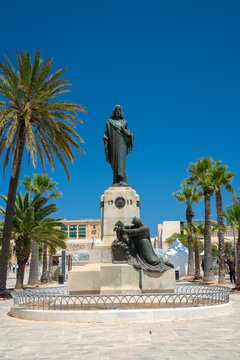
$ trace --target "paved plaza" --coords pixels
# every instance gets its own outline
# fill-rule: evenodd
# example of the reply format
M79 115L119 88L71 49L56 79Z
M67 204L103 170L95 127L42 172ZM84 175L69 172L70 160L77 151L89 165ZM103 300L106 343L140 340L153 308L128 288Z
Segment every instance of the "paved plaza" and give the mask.
M12 300L0 301L0 322L1 326L0 359L77 359L101 359L105 360L124 359L227 359L240 359L240 295L234 294L230 296L234 306L232 313L218 317L187 321L177 321L141 324L137 323L127 324L122 323L118 324L105 325L97 323L93 324L49 323L28 321L11 318L7 314L13 303ZM9 283L13 282L9 278Z

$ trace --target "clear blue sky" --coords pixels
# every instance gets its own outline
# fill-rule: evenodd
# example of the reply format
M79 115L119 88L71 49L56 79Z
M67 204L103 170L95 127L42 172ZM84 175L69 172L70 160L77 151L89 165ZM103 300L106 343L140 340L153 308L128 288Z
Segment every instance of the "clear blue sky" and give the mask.
M187 175L186 170L190 162L207 155L228 165L231 170L239 174L240 88L240 2L235 0L167 1L101 0L89 1L18 1L2 3L0 29L1 49L15 64L15 50L30 50L33 55L36 49L41 49L43 58L54 57L54 69L68 67L66 77L72 82L72 94L68 97L73 101L86 105L89 112L81 117L85 123L79 127L79 133L85 141L84 147L86 155L76 154L74 166L70 166L71 182L67 181L63 169L57 166L54 173L48 172L59 184L59 188L63 193L63 198L58 201L59 210L58 215L68 219L100 218L100 196L112 181L112 171L105 159L103 141L106 120L110 115L115 104L120 104L135 138L135 146L127 161L127 174L129 183L141 197L141 217L150 227L152 236L157 234L157 224L165 220L185 219L185 205L178 204L172 193L180 188L180 183ZM0 180L0 193L7 194L10 171L8 169L5 181ZM28 166L25 156L20 179L26 174L31 175L34 169ZM204 218L203 203L194 207L196 218ZM237 191L240 186L238 174L233 185ZM230 196L224 193L224 205L229 202ZM211 207L215 218L215 197ZM34 172L41 172L40 163Z

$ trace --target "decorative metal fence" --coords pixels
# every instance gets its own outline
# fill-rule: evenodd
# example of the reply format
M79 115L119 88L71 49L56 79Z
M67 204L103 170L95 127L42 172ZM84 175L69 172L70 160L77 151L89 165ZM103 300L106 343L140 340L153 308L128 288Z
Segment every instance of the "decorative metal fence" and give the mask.
M66 286L52 287L19 291L13 292L11 294L14 300L14 307L19 308L45 310L88 310L127 309L157 308L184 307L191 307L213 305L223 304L228 302L231 289L226 287L216 286L192 285L178 284L174 293L151 293L131 294L120 294L78 295L70 295Z

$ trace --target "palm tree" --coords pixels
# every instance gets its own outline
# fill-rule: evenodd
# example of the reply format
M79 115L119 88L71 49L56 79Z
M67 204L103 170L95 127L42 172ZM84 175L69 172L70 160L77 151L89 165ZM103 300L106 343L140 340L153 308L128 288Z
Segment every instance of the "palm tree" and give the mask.
M195 263L195 273L194 280L202 279L201 278L200 265L199 246L199 238L200 236L204 236L204 224L199 224L201 225L194 225L192 230L193 232L194 245Z
M228 171L227 172L228 166L221 165L221 160L215 163L213 171L213 183L216 196L217 221L219 226L218 233L218 240L219 262L219 273L218 284L225 284L225 277L224 248L224 231L223 229L224 225L224 221L222 213L223 211L222 200L221 187L222 187L234 194L234 190L230 183L231 183L235 174Z
M56 253L56 249L52 247L50 247L49 252L48 267L48 273L47 278L48 276L48 281L50 282L52 281L52 277L53 263L53 254Z
M237 266L237 276L235 289L238 290L240 290L240 206L238 203L234 203L234 204L227 208L226 212L223 212L223 216L228 220L232 227L235 227L237 231L237 259L235 259Z
M40 281L43 283L46 283L48 280L47 272L48 258L48 248L46 244L44 244L43 249L42 267L42 273Z
M39 245L36 241L32 241L31 258L30 269L29 274L28 285L35 286L37 286L39 283Z
M4 163L4 170L8 163L9 157L11 153L13 154L12 169L7 199L6 215L3 232L1 257L0 258L0 291L5 291L6 285L8 255L16 195L23 153L25 145L28 153L32 160L34 166L36 166L36 160L38 155L45 173L45 157L53 170L55 165L55 157L63 167L69 179L69 175L67 167L67 163L73 163L74 157L73 148L80 152L84 152L77 142L84 142L74 129L77 122L82 122L77 117L77 111L85 112L84 106L72 103L69 101L55 101L55 97L68 93L70 85L68 81L60 77L66 69L61 69L50 75L53 60L50 58L45 62L41 59L41 55L40 51L36 51L33 62L31 62L29 51L20 54L16 53L18 65L18 71L15 70L5 55L6 64L0 61L0 69L2 73L0 76L0 96L4 99L0 101L0 157L6 147L6 155Z
M15 204L15 212L13 220L12 237L15 242L14 250L17 258L18 264L16 288L18 289L23 287L25 265L29 258L31 250L32 239L39 243L50 244L54 244L54 246L60 246L64 248L66 247L65 242L66 236L65 232L59 229L60 219L54 219L47 217L51 214L57 211L56 205L52 204L46 205L48 199L37 195L32 199L30 198L30 194L26 193L23 197L22 193L18 193ZM5 210L1 206L0 212L3 217L6 213ZM7 198L2 195L2 199L7 203Z
M50 199L55 199L61 197L62 193L56 190L58 183L53 181L48 175L44 174L33 174L33 180L30 176L25 176L25 181L20 181L25 187L26 191L28 191L35 194L35 195L39 194ZM39 285L39 247L38 243L33 241L32 246L32 252L30 268L28 284L34 286ZM46 280L47 274L46 275L47 270L47 249L44 245L43 260L43 265L45 277ZM48 262L51 263L51 257Z
M194 217L194 213L192 208L192 204L200 202L202 199L203 194L200 190L198 193L196 188L191 186L187 186L182 188L178 193L173 193L173 194L181 204L182 203L184 202L187 206L186 211L186 218L189 229L192 225L192 218ZM188 237L188 275L194 275L194 271L193 252L193 247L191 243L191 239L192 235L190 231Z
M210 199L213 194L214 189L212 176L213 172L214 164L214 160L209 157L206 157L199 159L194 163L190 163L188 171L191 175L188 179L184 180L182 185L196 185L196 187L201 187L203 192L205 207L205 216L204 239L204 281L210 281L214 280L213 265L211 250L211 214Z
M195 258L195 269L194 280L198 280L202 278L201 276L200 269L200 258L199 254L200 238L204 236L204 224L196 225L192 224L191 227L187 226L183 226L184 234L178 234L178 238L183 242L187 240L189 235L191 235L191 243L193 246ZM211 228L211 232L213 232L217 230L219 230L219 226L215 226ZM211 251L213 254L213 247L216 245L211 245Z
M33 174L32 180L30 176L25 176L25 180L20 182L25 186L26 191L36 194L40 194L45 197L49 199L54 199L58 198L62 196L62 193L55 188L58 186L58 183L53 181L53 179L46 174Z

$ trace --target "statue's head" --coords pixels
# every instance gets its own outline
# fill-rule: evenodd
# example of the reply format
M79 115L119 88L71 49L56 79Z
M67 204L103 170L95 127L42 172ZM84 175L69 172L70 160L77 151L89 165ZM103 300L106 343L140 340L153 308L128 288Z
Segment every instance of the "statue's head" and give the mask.
M143 224L140 218L134 217L133 216L132 223L133 225L137 227L143 226L141 225Z
M117 221L114 228L114 231L121 229L125 228L124 227L123 221L122 223L119 219L118 223Z
M114 109L110 118L113 119L124 119L124 116L120 105L116 105L114 108Z

